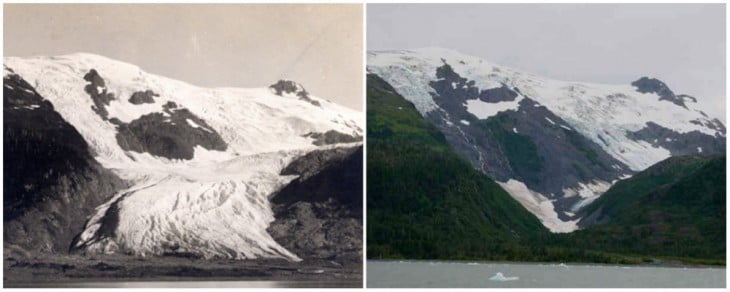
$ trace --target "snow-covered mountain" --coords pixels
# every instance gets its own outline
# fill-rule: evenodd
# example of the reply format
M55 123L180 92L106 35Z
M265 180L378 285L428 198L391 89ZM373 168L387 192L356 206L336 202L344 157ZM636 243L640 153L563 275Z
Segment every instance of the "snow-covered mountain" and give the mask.
M720 120L709 116L696 107L698 99L687 95L675 94L667 85L656 79L643 77L630 84L614 85L559 81L492 64L483 59L440 48L428 48L413 50L369 51L367 61L367 70L385 80L401 95L414 104L422 116L439 128L454 149L475 167L496 180L517 200L540 219L552 232L569 232L578 228L576 212L597 198L613 184L670 156L700 153L719 153L725 151L725 127Z
M22 91L36 92L38 97L52 103L52 109L74 128L86 142L94 160L128 183L129 187L120 190L96 209L72 244L71 249L84 252L127 253L141 255L192 254L203 257L246 258L282 258L298 261L298 256L278 244L266 230L275 219L269 198L299 176L282 174L282 170L297 159L313 151L361 145L363 120L361 113L311 95L299 83L283 80L267 88L203 88L144 72L139 67L92 54L73 54L58 57L4 58L5 94L18 94ZM17 88L7 81L11 78L26 80L30 88ZM33 111L33 107L13 106L4 110Z

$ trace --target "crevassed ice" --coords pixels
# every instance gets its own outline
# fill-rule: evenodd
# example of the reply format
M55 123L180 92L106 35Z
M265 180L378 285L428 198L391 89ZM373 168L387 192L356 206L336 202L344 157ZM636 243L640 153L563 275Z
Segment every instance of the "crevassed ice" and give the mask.
M268 88L203 88L144 72L139 67L90 54L73 54L59 57L5 58L5 74L10 74L9 68L35 86L37 91L51 102L64 119L74 126L89 144L101 164L134 185L97 208L80 235L78 245L94 252L128 252L141 255L194 251L206 257L245 258L274 257L295 260L299 258L276 243L265 230L274 218L267 197L295 177L279 175L281 169L295 158L313 150L336 147L332 145L316 147L303 134L331 130L362 136L364 122L361 113L313 96L323 106L317 107L305 102L273 95ZM108 105L109 116L128 122L146 114L162 111L161 105L170 100L201 118L229 144L227 151L210 151L197 146L193 160L172 160L144 153L126 152L117 144L115 126L99 117L91 108L93 102L83 89L88 82L82 78L90 69L96 69L105 80L105 89L118 97ZM126 101L133 92L151 90L158 94L154 104L134 105ZM96 232L105 226L104 219L112 203L119 208L119 220L113 233Z

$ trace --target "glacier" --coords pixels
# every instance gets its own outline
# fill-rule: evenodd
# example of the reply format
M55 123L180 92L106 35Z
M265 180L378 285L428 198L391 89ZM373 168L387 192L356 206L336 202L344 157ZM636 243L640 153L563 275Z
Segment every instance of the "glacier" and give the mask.
M681 96L684 105L679 106L654 93L642 93L632 84L603 84L555 80L492 63L481 58L442 48L420 48L422 49L367 51L367 71L380 77L391 85L399 94L412 103L423 117L445 115L444 124L452 125L448 119L449 113L435 102L436 91L429 85L440 80L436 75L437 69L447 64L459 76L471 82L480 92L505 86L519 94L515 100L492 103L477 99L466 100L463 105L467 112L480 120L486 120L502 112L509 111L524 113L520 107L520 101L527 98L535 101L534 107L544 107L563 120L560 124L545 116L545 122L572 132L576 132L598 145L606 153L625 166L614 164L608 166L622 173L614 181L594 180L583 181L573 186L563 187L563 198L573 198L568 208L562 211L569 219L559 217L552 200L556 194L538 192L529 188L524 182L514 179L496 181L514 198L539 218L541 222L553 232L570 232L577 229L577 218L571 215L597 198L619 179L626 179L632 172L640 171L671 156L673 152L658 141L651 142L628 137L628 133L635 133L653 125L681 134L700 134L725 140L725 128L718 120L708 116L702 111L698 100ZM484 156L477 150L479 165L474 166L484 171ZM473 138L465 135L463 130L457 129L465 141ZM518 134L523 131L511 126L510 131ZM700 152L706 149L692 147L692 151Z
M97 161L130 183L131 187L120 191L109 201L97 207L71 248L90 253L122 253L142 256L191 253L206 258L252 259L257 258L280 258L298 262L299 257L279 245L265 230L275 219L268 198L297 176L279 174L294 159L314 150L358 145L362 142L317 146L307 134L315 132L323 133L332 130L362 138L364 121L362 113L314 96L309 97L319 102L319 107L290 96L278 96L268 88L204 88L145 72L137 66L92 54L80 53L53 57L4 57L5 74L17 74L32 84L41 95L50 101L63 118L76 128L89 145ZM219 133L228 146L223 152L195 146L193 159L173 159L122 149L117 141L115 124L104 120L92 109L93 101L83 89L87 82L82 77L92 69L97 70L106 82L103 89L117 97L106 107L111 118L127 123L147 114L156 113L166 114L160 106L168 102L178 104L204 120L211 129L186 119L189 126ZM137 91L153 90L157 95L154 103L133 104L126 99Z

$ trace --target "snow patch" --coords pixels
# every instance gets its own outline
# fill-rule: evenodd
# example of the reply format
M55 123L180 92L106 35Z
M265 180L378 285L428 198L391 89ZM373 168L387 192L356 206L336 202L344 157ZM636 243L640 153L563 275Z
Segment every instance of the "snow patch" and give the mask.
M564 197L572 197L577 195L583 198L588 198L601 195L611 187L611 184L607 182L599 180L595 180L588 183L578 183L578 186L570 188L563 189Z
M211 130L205 127L201 126L197 124L193 121L189 119L186 118L186 121L191 127L196 128L200 128L206 131L211 132L212 132Z
M524 97L520 96L513 101L506 101L495 103L490 103L479 100L466 100L467 111L475 116L480 119L487 119L498 114L498 113L511 110L516 111L519 107L519 103Z
M504 189L525 208L536 216L542 223L546 227L553 233L566 233L574 231L578 229L577 224L578 220L566 221L562 221L555 210L552 201L543 195L531 190L523 183L517 180L511 179L506 182L496 182Z

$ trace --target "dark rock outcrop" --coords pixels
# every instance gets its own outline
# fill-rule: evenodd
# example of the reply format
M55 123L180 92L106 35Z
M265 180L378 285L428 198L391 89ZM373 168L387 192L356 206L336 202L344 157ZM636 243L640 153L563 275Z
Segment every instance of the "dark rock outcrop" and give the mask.
M307 91L300 85L293 81L287 80L279 80L278 82L268 87L271 89L279 96L283 96L283 94L295 94L299 99L307 102L315 106L321 106L320 102L312 99Z
M685 104L685 99L690 99L696 102L696 98L686 95L677 95L663 82L655 78L641 77L641 78L631 83L632 86L635 86L637 91L641 93L655 93L660 96L660 100L666 100L671 102L682 107L687 108Z
M89 94L93 101L94 105L92 108L95 112L105 120L107 120L108 116L108 112L106 109L110 102L115 99L114 95L112 93L108 93L105 84L104 80L95 69L91 69L83 78L90 83L85 86L85 92Z
M291 175L296 174L300 176L270 198L273 205L276 219L270 226L268 230L275 240L294 253L305 259L317 258L322 259L360 259L362 255L362 191L363 147L339 148L312 152L294 161L282 171L282 175Z
M314 139L313 144L318 146L341 143L349 143L363 141L361 136L355 136L343 133L334 130L330 130L324 133L311 132L304 135L304 137L310 137Z
M514 101L518 95L516 92L508 88L506 85L502 84L501 87L489 89L481 91L480 96L479 94L479 99L485 102L495 103L499 102L508 101Z
M503 182L516 179L526 184L529 189L551 197L561 219L568 219L562 211L568 211L581 198L577 196L564 198L564 188L578 187L580 183L589 183L595 180L610 182L626 174L632 173L630 168L607 153L597 144L574 130L562 119L546 108L527 96L523 96L515 110L507 110L485 119L481 119L469 112L466 105L467 101L474 100L491 103L507 102L517 100L518 92L504 85L498 88L483 90L475 86L475 82L467 80L454 71L449 64L445 63L436 72L438 79L429 84L435 90L431 97L442 110L431 111L425 118L442 132L453 149L476 168L491 178Z
M161 107L163 111L144 115L127 124L116 118L109 119L109 114L105 107L114 99L114 95L106 91L104 78L95 70L91 69L83 78L91 83L85 86L85 90L96 104L91 108L103 119L117 126L116 140L122 149L142 153L146 152L156 156L164 157L170 159L192 159L194 155L194 146L201 146L209 150L226 151L227 144L218 133L203 120L195 115L186 108L182 108L173 102L168 102ZM154 103L154 96L159 96L150 90L136 92L130 97L129 102L135 104Z
M138 91L132 94L128 101L133 104L137 105L147 103L154 103L154 97L160 96L151 90L147 90L145 91Z
M92 151L79 132L56 112L52 104L37 93L34 88L19 76L11 74L5 77L3 94L4 106L4 178L3 187L4 209L4 244L31 251L46 252L67 252L74 236L81 232L88 216L93 212L95 207L106 201L120 189L126 187L126 183L94 160ZM91 82L103 85L90 74Z
M163 106L163 113L153 113L145 115L126 124L122 123L118 125L117 141L122 149L142 153L147 152L153 155L173 159L192 159L194 155L194 148L199 145L209 150L226 151L227 144L218 133L203 120L184 108L179 108L175 103L169 102Z
M648 122L645 127L638 131L632 132L628 132L626 136L635 141L639 140L647 142L656 147L660 147L669 150L672 156L698 154L711 154L724 153L726 147L726 143L724 137L716 137L697 131L693 131L685 133L680 133L664 127L652 122ZM724 133L724 126L718 121L719 125L712 125L715 129L720 130Z

